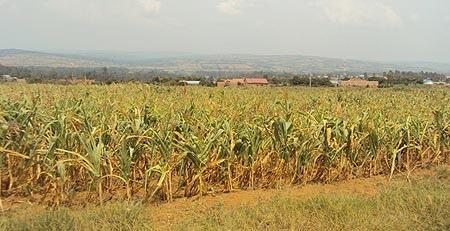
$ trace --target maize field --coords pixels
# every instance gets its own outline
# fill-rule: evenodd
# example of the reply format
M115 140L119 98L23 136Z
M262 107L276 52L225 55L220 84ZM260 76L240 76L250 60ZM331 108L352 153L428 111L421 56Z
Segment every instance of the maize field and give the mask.
M142 84L92 85L86 86L20 85L0 85L0 171L2 196L14 196L42 195L42 199L56 205L70 203L79 192L88 194L87 201L101 204L112 198L155 200L169 201L176 197L188 197L217 192L228 192L237 189L281 188L285 186L321 182L326 183L353 178L380 175L391 176L399 172L408 174L414 170L432 165L450 163L450 89L442 87L425 88L413 87L384 89L272 87L227 88L223 89L200 87L165 87Z

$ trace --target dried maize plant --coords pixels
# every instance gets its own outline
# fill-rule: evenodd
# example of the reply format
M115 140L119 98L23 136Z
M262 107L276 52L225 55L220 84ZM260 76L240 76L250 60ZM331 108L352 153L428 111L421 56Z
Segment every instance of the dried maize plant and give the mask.
M191 196L242 189L273 188L317 182L331 182L351 178L378 175L392 176L395 172L404 172L408 174L418 168L450 162L449 148L450 144L450 95L447 88L420 88L364 89L324 88L319 91L307 88L232 88L222 89L194 87L165 87L142 84L115 84L108 86L0 85L0 175L2 196L11 195L25 196L39 195L42 201L55 205L76 202L80 199L101 204L113 198L171 201L176 196Z

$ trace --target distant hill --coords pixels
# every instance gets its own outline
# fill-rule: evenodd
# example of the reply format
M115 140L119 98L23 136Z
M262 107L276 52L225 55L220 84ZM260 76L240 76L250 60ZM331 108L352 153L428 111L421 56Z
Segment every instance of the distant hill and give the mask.
M355 60L318 57L314 56L290 55L247 55L243 54L229 55L196 55L184 53L162 53L128 52L89 52L67 53L51 53L12 49L0 50L0 64L8 66L60 67L126 67L132 69L137 69L158 70L181 73L212 72L252 72L259 71L276 72L299 73L342 73L345 68L348 73L381 73L389 70L439 72L440 73L450 74L450 64L445 64L428 62L404 63L389 63Z
M6 49L4 50L0 50L0 64L7 66L32 67L98 67L109 66L116 65L110 62L100 61L86 57L77 57L68 55L31 51L15 49Z
M11 55L28 54L37 54L35 55L43 54L42 52L30 51L26 50L14 49L0 49L0 57L5 56Z

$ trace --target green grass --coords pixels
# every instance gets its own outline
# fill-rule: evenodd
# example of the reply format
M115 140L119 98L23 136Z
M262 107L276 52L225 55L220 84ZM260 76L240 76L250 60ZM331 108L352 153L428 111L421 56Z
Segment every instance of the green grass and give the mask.
M364 195L324 194L301 199L288 195L278 196L268 201L261 201L254 205L244 206L230 209L225 207L220 203L205 211L200 211L195 207L181 218L177 219L171 224L162 226L158 221L151 221L148 215L154 212L158 212L158 208L152 207L145 208L141 203L110 203L103 207L96 207L92 206L73 210L62 208L53 211L43 210L32 212L28 209L11 212L0 218L0 230L156 230L450 230L450 171L447 167L437 168L434 176L412 178L411 182L398 181L388 186L380 186L380 193L370 196Z

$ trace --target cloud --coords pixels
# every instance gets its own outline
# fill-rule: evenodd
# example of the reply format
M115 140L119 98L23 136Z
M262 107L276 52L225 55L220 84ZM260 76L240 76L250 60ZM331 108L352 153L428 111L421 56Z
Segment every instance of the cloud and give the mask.
M217 6L217 8L220 12L231 15L237 15L242 13L242 0L227 0L220 2Z
M450 15L446 15L445 17L444 15L444 21L446 22L450 22Z
M273 0L222 0L217 4L217 9L222 13L230 15L236 15L243 14L245 10L257 8L265 5L270 2L275 1Z
M420 17L417 13L413 13L409 15L409 20L413 22L417 22L420 18Z
M162 4L160 0L132 0L134 1L121 0L45 0L47 4L42 4L49 10L58 13L73 20L89 22L90 23L99 23L106 24L110 22L122 22L127 21L143 23L142 22L150 21L156 14L160 12L161 6Z
M8 0L0 0L0 7L4 7L8 6L8 4L12 1Z
M47 0L48 6L54 10L64 12L68 10L73 12L73 10L90 11L96 11L101 15L120 14L125 15L130 14L143 13L141 12L150 13L158 13L161 8L161 0L136 0L132 1L120 0L98 0L94 1L90 0Z
M321 0L319 4L327 18L336 23L355 25L371 25L378 26L397 27L402 24L402 19L393 8L382 0L373 1L375 0Z
M157 13L160 11L161 7L161 1L155 0L139 0L139 2L143 8L146 12Z

